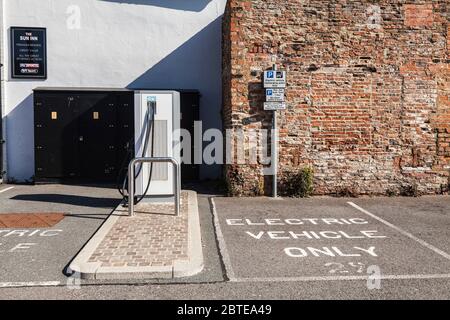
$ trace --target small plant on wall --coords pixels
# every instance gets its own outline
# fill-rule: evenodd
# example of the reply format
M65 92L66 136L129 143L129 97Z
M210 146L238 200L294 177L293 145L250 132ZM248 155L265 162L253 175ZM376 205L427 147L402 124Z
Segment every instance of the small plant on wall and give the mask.
M227 187L228 187L227 194L230 196L242 196L244 192L244 185L245 181L244 177L236 168L232 167L231 166L226 177Z
M313 182L314 172L312 168L308 167L304 167L296 172L291 172L285 175L284 181L282 182L283 186L283 192L286 196L297 197L309 197L313 192Z

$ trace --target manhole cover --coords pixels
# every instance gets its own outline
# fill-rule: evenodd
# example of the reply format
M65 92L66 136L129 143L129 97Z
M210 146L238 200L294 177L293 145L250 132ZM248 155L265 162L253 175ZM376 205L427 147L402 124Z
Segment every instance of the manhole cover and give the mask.
M64 219L65 213L0 213L0 228L43 228L52 227Z

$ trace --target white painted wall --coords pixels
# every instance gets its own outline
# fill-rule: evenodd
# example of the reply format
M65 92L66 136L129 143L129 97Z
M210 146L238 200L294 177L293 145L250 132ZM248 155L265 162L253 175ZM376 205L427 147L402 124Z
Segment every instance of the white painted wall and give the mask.
M3 46L5 50L4 59L4 121L6 125L7 177L22 181L34 176L33 106L32 101L32 89L39 86L157 88L198 89L202 92L201 113L204 128L221 128L221 20L226 0L3 0ZM16 80L10 79L10 49L9 38L10 26L47 27L48 79L44 81ZM74 5L80 9L80 29L70 29L67 24L71 21ZM218 177L221 172L219 167L202 167L202 177Z

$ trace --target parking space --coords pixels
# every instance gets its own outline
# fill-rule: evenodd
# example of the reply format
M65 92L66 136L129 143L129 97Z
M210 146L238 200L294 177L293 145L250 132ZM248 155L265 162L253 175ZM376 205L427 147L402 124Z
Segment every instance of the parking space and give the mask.
M0 216L4 217L0 232L0 286L36 284L52 285L63 284L68 281L63 270L120 201L116 189L103 187L55 185L42 185L38 186L0 186Z
M370 212L381 218L385 219L431 244L438 247L448 253L450 253L450 196L423 196L425 197L413 198L402 197L394 198L371 198L351 200Z
M233 281L337 280L364 279L371 275L389 279L429 278L450 278L450 270L449 239L448 234L450 219L445 208L450 207L450 199L446 197L434 197L435 201L439 200L442 210L435 211L427 205L430 199L391 199L387 198L371 199L346 199L324 198L272 200L267 198L259 199L245 198L241 199L219 198L214 199L217 226L222 252L229 276Z
M264 282L342 280L360 280L372 276L379 276L383 279L450 280L450 197L394 198L366 198L354 199L322 198L273 200L269 198L234 198L214 197L210 206L207 196L199 195L199 207L205 265L204 271L195 277L180 279L176 283L220 283L228 278L232 282ZM64 274L65 268L121 200L114 188L82 186L47 185L43 186L0 186L0 286L66 285L70 280ZM171 282L157 279L148 283ZM120 283L136 282L124 280ZM216 251L219 246L221 255Z

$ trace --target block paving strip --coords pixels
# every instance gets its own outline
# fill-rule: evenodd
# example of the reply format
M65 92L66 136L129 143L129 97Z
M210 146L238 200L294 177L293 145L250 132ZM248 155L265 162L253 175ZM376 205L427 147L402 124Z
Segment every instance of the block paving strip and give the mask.
M192 275L199 272L203 266L200 231L196 193L189 191L182 191L179 217L175 215L173 204L164 204L146 203L137 205L134 217L128 217L128 210L120 205L78 255L69 267L72 271L79 272L82 278L91 279L161 278L169 278Z
M136 216L131 218L126 216L119 218L113 227L92 255L88 262L101 262L101 267L142 266L170 266L174 260L184 260L188 259L188 232L187 205L187 194L183 193L181 197L181 212L180 217L174 217L174 206L169 204L140 204L136 206ZM126 209L120 208L118 211L126 215Z

